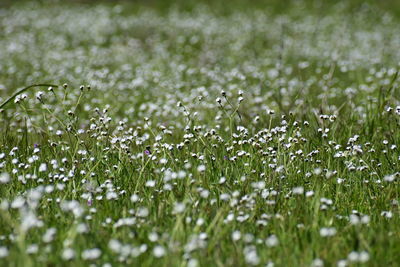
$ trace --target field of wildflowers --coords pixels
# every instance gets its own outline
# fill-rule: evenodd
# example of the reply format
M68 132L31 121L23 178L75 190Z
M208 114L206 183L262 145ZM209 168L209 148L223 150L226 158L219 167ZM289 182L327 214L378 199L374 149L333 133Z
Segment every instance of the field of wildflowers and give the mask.
M0 266L314 266L400 266L400 4L395 1L262 1L201 2L189 1L109 2L73 1L69 2L37 1L6 2L0 8Z

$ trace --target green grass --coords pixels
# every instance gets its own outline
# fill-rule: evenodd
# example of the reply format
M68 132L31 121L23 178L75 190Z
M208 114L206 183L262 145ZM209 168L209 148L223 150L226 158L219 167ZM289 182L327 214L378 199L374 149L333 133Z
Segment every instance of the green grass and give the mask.
M378 266L398 266L400 262L400 167L400 92L399 88L400 36L398 1L291 1L285 6L282 1L234 1L230 5L217 1L169 1L107 2L74 1L69 4L43 1L1 2L0 12L0 266L232 266Z

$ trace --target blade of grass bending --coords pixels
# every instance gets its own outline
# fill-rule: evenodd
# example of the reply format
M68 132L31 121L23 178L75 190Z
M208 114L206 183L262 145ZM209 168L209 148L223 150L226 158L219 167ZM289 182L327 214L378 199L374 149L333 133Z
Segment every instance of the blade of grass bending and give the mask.
M36 87L41 87L45 86L58 87L58 85L48 84L34 84L27 87L21 89L16 92L2 103L0 106L0 109L4 108L3 107L17 96L22 93L31 88Z

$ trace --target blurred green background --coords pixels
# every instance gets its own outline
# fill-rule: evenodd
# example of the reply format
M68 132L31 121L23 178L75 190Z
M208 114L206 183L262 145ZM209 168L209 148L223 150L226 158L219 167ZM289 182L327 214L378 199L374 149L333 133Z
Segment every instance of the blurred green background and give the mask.
M126 0L68 0L64 1L60 0L37 0L33 1L23 0L0 0L0 8L6 8L10 6L28 2L34 2L40 5L79 5L108 4L108 5L123 4L127 11L125 12L139 10L142 8L151 8L160 12L166 12L171 9L177 9L181 11L186 11L190 12L195 6L202 5L208 7L210 11L221 15L230 13L237 10L246 11L250 11L257 9L269 10L275 14L284 13L294 8L305 9L312 13L316 12L322 15L330 11L333 6L344 3L349 12L356 12L362 9L371 9L372 12L387 12L398 18L400 17L400 0L346 0L342 1L332 0L231 0L227 1L217 0L134 0L130 1Z

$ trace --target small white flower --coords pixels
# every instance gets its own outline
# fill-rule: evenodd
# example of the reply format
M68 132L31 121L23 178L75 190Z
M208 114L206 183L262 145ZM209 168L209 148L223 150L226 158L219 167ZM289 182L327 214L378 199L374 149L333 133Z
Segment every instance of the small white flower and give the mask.
M338 184L342 184L345 180L346 179L341 178L337 178L337 182Z
M359 216L355 215L356 214L352 214L349 216L349 220L351 224L356 225L360 223L360 219Z
M29 254L36 254L38 252L39 248L37 244L32 244L28 246L26 250L26 253Z
M197 227L198 226L202 226L205 222L206 221L202 218L198 218L196 222Z
M292 189L293 194L298 195L302 195L304 192L304 188L300 186L298 187L296 187Z
M118 197L117 193L113 191L110 191L106 193L106 199L108 200L117 199Z
M145 185L147 186L145 187L151 187L149 188L155 187L156 183L154 180L151 180L147 181Z
M381 214L381 216L385 217L389 219L393 217L393 213L390 211L382 211Z
M149 215L149 211L148 208L144 207L142 207L138 209L137 214L138 217L147 217Z
M368 224L370 221L370 217L367 215L365 215L361 217L361 223L364 224Z
M121 249L122 245L121 244L118 240L114 239L111 239L108 244L109 249L113 251L114 252L118 253Z
M314 191L307 191L306 193L306 197L312 197L314 195Z
M320 175L322 173L322 169L320 168L315 168L317 169L313 169L315 170L313 171L315 175Z
M370 257L368 253L369 252L364 251L361 251L359 254L359 261L363 263L367 262L367 260L368 262Z
M331 227L324 227L320 229L320 235L323 237L327 237L334 236L336 233L337 232L335 228Z
M46 163L41 163L40 167L39 165L39 170L37 171L42 172L46 172L47 171L47 167Z
M318 258L316 259L314 259L311 265L313 267L323 267L324 265L324 264L323 260L322 260Z
M200 192L200 196L205 199L207 199L209 196L210 192L207 190L205 189Z
M337 267L346 267L347 265L347 261L345 260L339 260L337 263Z
M94 249L88 249L83 251L82 254L82 258L85 260L94 260L100 257L101 255L101 250L97 248L92 248Z
M55 235L57 231L56 228L52 228L54 227L47 229L45 233L42 238L43 242L48 243L52 241L53 241Z
M16 209L18 209L22 207L25 203L25 199L20 196L19 196L15 198L11 204L11 208Z
M87 233L89 230L87 225L83 223L81 223L77 225L76 231L79 233Z
M193 258L189 260L187 264L187 267L195 267L199 266L199 263L197 259L193 259Z
M389 182L393 182L395 179L396 178L395 175L391 174L393 175L388 175L384 176L384 181Z
M0 249L0 258L4 258L8 256L9 254L8 248L4 246L1 246Z
M241 235L240 231L234 231L232 234L232 239L233 241L237 241L240 240L241 236Z
M243 254L244 253L246 263L250 265L258 265L260 263L260 259L255 248L256 247L245 247Z
M197 167L197 171L200 172L204 172L206 170L206 166L204 165L200 165Z
M153 232L148 235L148 239L152 242L156 242L159 238L158 234L155 232Z
M348 260L354 262L358 261L359 257L359 256L358 252L354 251L353 251L349 253L348 256Z
M4 184L9 183L11 179L10 180L10 176L9 174L4 172L5 173L1 173L0 176L0 184Z
M164 247L159 245L155 247L154 247L153 251L153 255L157 258L163 257L165 255L166 251Z
M139 201L139 196L137 194L133 194L130 198L131 202L135 203Z
M184 203L180 203L178 202L174 204L174 206L173 213L176 214L182 213L185 211L186 205Z
M43 221L39 220L35 213L31 210L26 211L22 209L21 210L21 229L24 231L26 231L32 228L37 227L41 227L44 225Z
M279 243L279 241L276 235L272 235L268 237L265 242L268 247L274 247L278 245Z
M64 249L61 256L63 259L68 261L69 260L73 260L71 259L75 258L75 251L71 248L67 248L65 249Z

